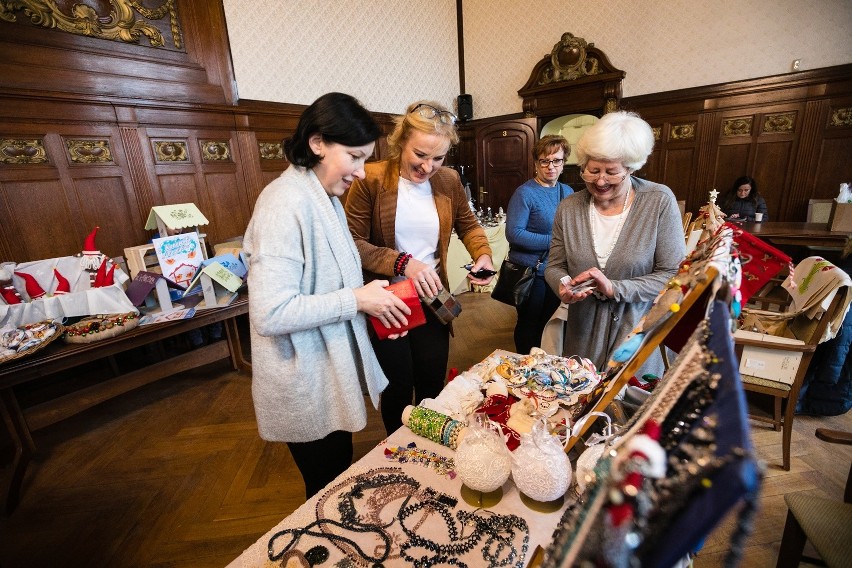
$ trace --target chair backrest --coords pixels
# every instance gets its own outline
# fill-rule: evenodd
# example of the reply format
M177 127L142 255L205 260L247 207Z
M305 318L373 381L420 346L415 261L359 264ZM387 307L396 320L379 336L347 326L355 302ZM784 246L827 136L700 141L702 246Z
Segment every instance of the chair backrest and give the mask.
M806 220L810 223L828 223L830 216L832 207L833 199L809 199Z

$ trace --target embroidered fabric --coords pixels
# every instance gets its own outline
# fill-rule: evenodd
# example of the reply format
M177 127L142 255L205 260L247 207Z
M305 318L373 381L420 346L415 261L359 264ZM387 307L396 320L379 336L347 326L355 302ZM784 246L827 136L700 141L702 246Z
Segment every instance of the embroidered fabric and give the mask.
M475 417L474 424L468 427L467 433L460 443L455 456L456 470L463 483L475 491L489 492L495 490L503 485L509 477L511 470L511 455L499 433L497 425L489 421L484 415L477 413Z
M719 520L740 501L753 503L759 483L755 460L751 451L742 387L738 380L730 332L730 315L726 303L715 301L709 321L698 326L675 362L652 395L626 425L621 438L615 441L611 450L603 453L584 495L585 501L567 509L544 558L544 567L581 565L585 562L600 566L669 566L696 548ZM640 474L631 467L637 446L630 444L652 420L662 425L660 443L667 453L665 475L659 479ZM752 508L748 506L732 542L739 543L747 532Z

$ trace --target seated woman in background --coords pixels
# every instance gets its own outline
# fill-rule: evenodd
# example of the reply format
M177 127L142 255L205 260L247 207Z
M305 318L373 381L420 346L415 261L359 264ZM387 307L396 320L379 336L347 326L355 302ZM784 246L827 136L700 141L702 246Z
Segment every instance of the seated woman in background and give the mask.
M576 147L578 162L586 188L567 197L558 206L553 225L548 265L545 271L546 282L559 296L562 301L569 304L563 354L587 357L600 369L604 369L613 352L636 325L677 269L686 254L681 217L675 196L667 186L644 180L631 174L643 166L654 148L654 136L650 125L635 114L621 111L606 114L583 134ZM642 372L662 376L663 361L658 351L642 367ZM591 288L580 287L583 282Z
M768 221L768 209L765 201L758 191L756 181L748 176L741 176L734 183L723 199L721 207L729 220L755 222L757 213L762 214L761 221Z
M511 262L524 266L537 267L535 278L529 298L525 304L517 306L517 321L514 331L515 352L526 354L533 348L541 345L542 332L548 320L559 305L559 298L547 285L544 279L554 215L559 202L574 191L568 185L560 182L559 177L563 171L565 159L570 155L570 146L564 137L556 135L543 136L533 147L535 176L517 188L509 201L506 220L506 236L510 246L508 257Z

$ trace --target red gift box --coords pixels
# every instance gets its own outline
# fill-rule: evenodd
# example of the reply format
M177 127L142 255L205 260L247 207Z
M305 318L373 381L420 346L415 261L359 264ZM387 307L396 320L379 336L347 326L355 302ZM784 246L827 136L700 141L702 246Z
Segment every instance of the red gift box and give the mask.
M408 324L400 328L393 327L386 328L379 319L373 316L368 316L379 339L385 339L392 334L397 334L417 327L426 323L426 317L419 297L415 288L413 280L409 279L392 284L384 289L392 292L405 302L405 304L411 309L411 314L407 316Z

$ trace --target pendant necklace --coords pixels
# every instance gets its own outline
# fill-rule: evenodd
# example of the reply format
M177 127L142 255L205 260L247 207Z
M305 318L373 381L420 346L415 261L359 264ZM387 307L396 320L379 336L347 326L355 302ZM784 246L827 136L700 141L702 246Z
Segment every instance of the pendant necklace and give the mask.
M630 196L631 184L628 188L624 203L623 204L622 211L619 216L619 222L616 229L614 237L611 242L608 251L604 254L599 253L597 249L597 239L595 231L595 222L594 218L595 212L594 198L592 197L590 201L589 218L594 250L595 254L598 259L608 259L615 247L627 216L627 206Z

